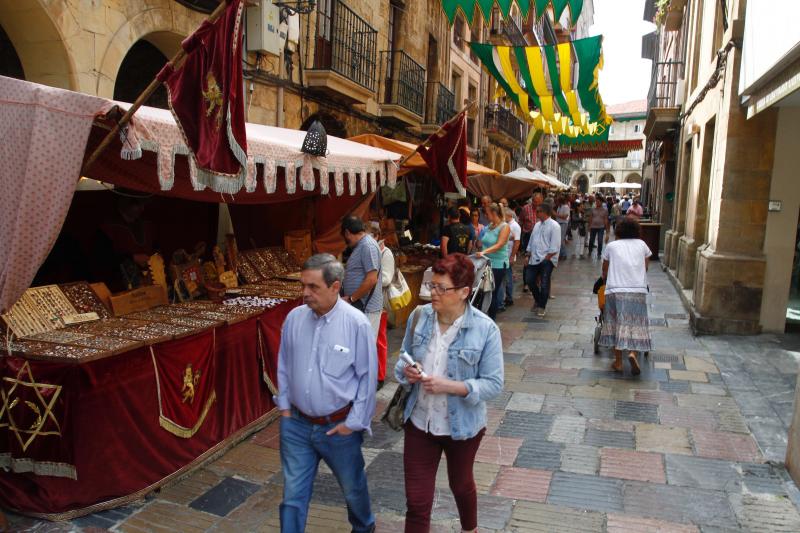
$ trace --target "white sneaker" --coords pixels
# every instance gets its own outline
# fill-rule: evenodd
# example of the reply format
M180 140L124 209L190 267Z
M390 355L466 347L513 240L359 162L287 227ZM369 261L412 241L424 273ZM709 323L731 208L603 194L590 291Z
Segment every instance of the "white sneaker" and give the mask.
M538 309L537 312L537 316L540 318L544 318L546 314L546 309Z

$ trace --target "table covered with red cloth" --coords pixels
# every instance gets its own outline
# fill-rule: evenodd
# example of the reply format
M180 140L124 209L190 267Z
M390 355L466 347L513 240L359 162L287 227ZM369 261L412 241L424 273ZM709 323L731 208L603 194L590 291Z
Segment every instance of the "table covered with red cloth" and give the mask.
M301 302L297 300L284 303L246 320L175 340L78 365L29 359L15 356L0 357L0 455L9 454L17 463L17 472L0 469L0 507L35 516L62 520L122 504L140 497L187 470L264 422L274 407L267 381L274 383L281 326L287 314ZM25 456L35 457L36 467L24 473ZM196 422L182 436L177 429ZM184 366L181 358L195 362Z

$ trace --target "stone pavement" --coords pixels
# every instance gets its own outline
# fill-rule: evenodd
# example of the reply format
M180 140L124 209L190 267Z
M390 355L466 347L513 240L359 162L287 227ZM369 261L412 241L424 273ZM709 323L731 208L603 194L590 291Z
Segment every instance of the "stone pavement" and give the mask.
M544 321L530 315L531 296L519 292L516 304L500 316L506 362L505 391L489 405L488 427L474 468L479 495L480 531L553 532L669 532L800 531L799 493L782 466L797 370L799 337L762 335L757 337L692 337L679 296L657 263L651 268L649 305L654 346L638 378L609 371L611 354L593 355L591 336L598 312L591 288L600 268L596 260L564 260L554 275L554 296ZM278 531L277 509L282 494L276 425L257 433L214 462L138 504L55 525L12 516L14 527L21 531L189 531ZM364 451L371 494L380 532L403 531L402 436L375 422L373 436L365 440ZM340 490L329 470L320 468L307 531L324 533L350 531ZM433 515L435 532L460 531L443 464L439 472ZM389 382L379 394L379 414L397 386ZM401 332L393 330L389 344L398 349Z

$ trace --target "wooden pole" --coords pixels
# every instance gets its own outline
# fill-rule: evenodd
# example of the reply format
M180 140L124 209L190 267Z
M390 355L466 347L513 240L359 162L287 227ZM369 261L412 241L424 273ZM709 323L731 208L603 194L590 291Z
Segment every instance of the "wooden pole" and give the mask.
M119 132L131 119L135 113L147 100L158 87L161 84L157 78L152 80L145 90L140 94L132 105L123 116L105 137L88 158L81 171L81 176L85 175L91 167L119 133ZM206 20L212 23L219 19L225 11L228 4L228 0L222 0ZM186 55L185 49L181 48L169 62L174 68L179 68Z
M430 136L412 152L403 157L397 164L399 169L400 168L417 153L420 147L427 147L434 137L439 137L444 131L445 126L462 115L475 105L477 104L477 100L472 100L465 105L461 110L438 128L436 132Z

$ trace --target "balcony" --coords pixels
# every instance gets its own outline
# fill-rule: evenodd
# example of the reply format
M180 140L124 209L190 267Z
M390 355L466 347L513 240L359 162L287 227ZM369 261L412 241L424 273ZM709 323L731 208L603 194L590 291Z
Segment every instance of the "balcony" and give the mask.
M511 111L496 103L494 104L489 104L485 107L484 126L489 137L495 143L510 149L514 149L523 144L525 139L525 127L522 121L515 116Z
M330 0L318 4L313 67L305 70L307 86L334 97L339 97L351 103L365 103L374 95L375 85L377 31L340 0Z
M521 21L510 18L503 20L498 10L492 14L490 29L490 43L497 45L528 46L528 43L523 34L521 28Z
M684 97L685 85L683 78L684 63L680 61L654 62L650 88L648 96L648 113L644 131L648 140L660 140L670 136L677 127L680 119L680 112Z
M426 110L422 132L426 134L432 134L443 124L455 115L456 111L455 106L455 94L440 82L427 82Z
M381 79L382 83L381 94L381 114L382 120L400 125L406 125L419 126L423 118L426 85L425 80L426 74L424 68L403 51L381 51L381 66L384 74Z

